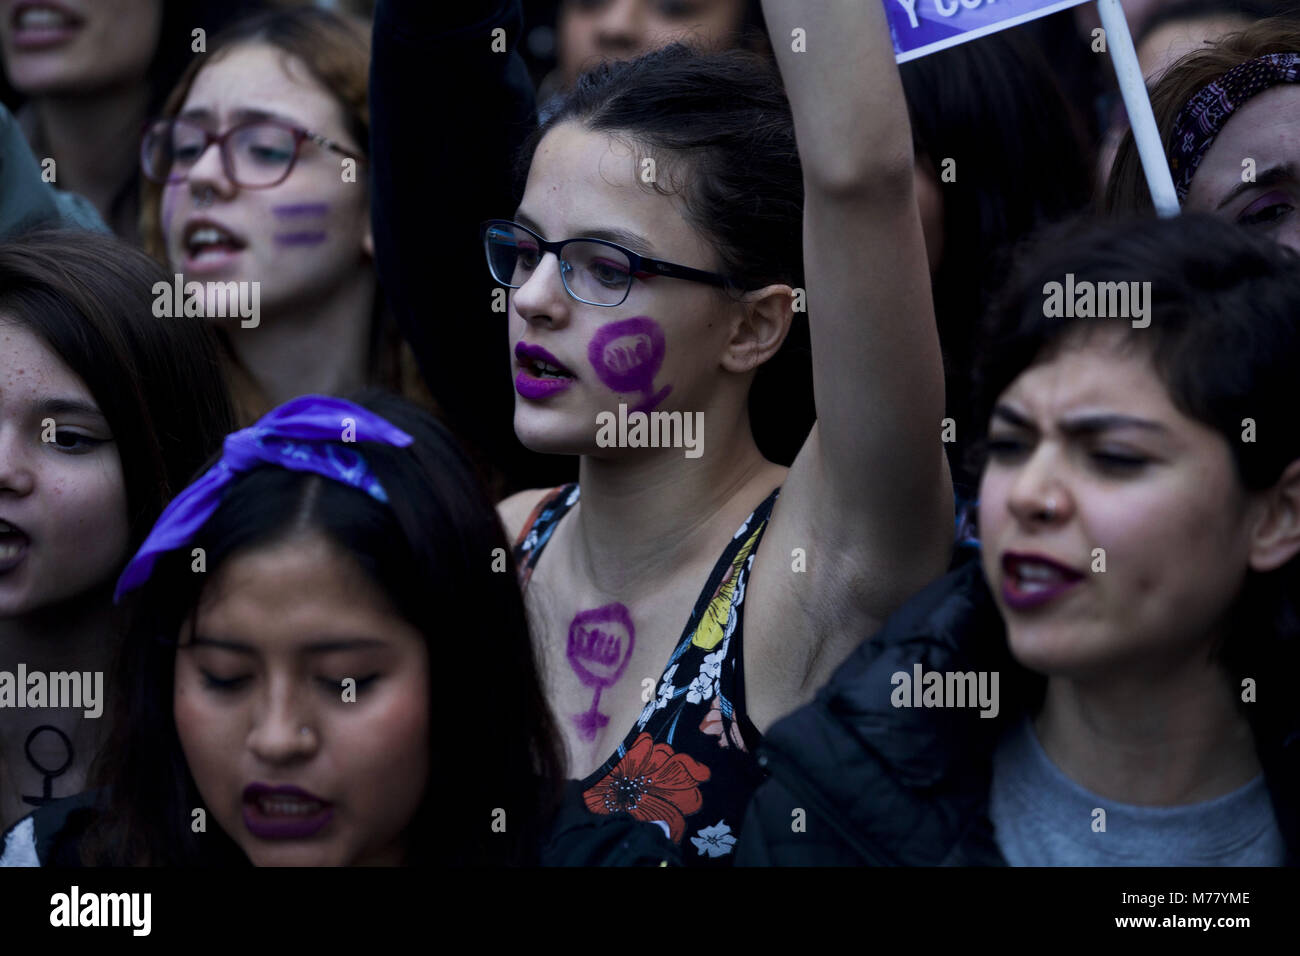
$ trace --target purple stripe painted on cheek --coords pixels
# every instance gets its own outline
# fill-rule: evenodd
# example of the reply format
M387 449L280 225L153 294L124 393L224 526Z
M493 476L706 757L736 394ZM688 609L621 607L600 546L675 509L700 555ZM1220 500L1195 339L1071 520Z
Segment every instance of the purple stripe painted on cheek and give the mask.
M161 218L161 230L166 241L170 235L172 220L181 186L170 185L164 188L162 201Z
M324 242L328 235L323 231L308 231L280 234L274 236L275 241L278 245L287 246L304 246L317 245Z
M282 218L288 218L310 216L314 217L323 216L329 212L329 205L325 203L300 203L294 204L275 206L272 210L275 215Z

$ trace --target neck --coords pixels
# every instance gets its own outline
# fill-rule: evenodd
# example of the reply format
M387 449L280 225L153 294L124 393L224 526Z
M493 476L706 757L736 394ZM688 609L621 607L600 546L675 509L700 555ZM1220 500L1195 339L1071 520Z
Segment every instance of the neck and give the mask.
M0 619L0 669L10 669L19 662L26 663L28 670L105 670L110 663L117 646L115 615L111 604L111 583L79 597L22 616Z
M36 613L0 620L0 669L16 676L19 664L24 664L27 672L98 672L105 675L98 685L101 690L108 687L110 666L119 643L109 586ZM53 781L51 794L56 797L78 793L86 786L89 769L100 745L106 719L85 719L84 710L47 708L6 710L0 722L0 829L5 828L34 808L22 798L42 796L46 777L26 753L29 736L41 726L52 725L67 736L72 749L71 754L48 732L38 738L37 755L41 767L54 768L68 759L65 768Z
M57 188L80 193L92 202L106 222L111 222L110 209L113 199L136 170L138 161L136 143L148 104L149 91L144 82L101 90L91 95L51 96L32 102L41 146L56 160Z
M740 400L732 410L716 408L703 414L708 430L705 453L694 459L686 459L682 448L641 449L634 455L613 460L582 456L579 474L582 491L575 519L578 560L582 572L600 591L635 599L641 590L654 590L657 580L697 558L716 558L714 524L719 520L740 522L755 504L753 485L761 485L764 494L780 483L785 470L764 459L753 439L744 400Z
M1134 678L1110 675L1088 682L1054 677L1049 680L1044 706L1036 719L1036 731L1047 755L1074 781L1097 795L1136 805L1169 806L1203 802L1239 789L1261 772L1248 720L1236 710L1235 691L1217 665L1207 660L1203 653L1194 653L1155 676L1150 671Z
M273 406L305 394L339 395L367 384L371 339L371 322L376 286L372 271L309 307L263 315L257 328L232 327L226 337L235 356Z

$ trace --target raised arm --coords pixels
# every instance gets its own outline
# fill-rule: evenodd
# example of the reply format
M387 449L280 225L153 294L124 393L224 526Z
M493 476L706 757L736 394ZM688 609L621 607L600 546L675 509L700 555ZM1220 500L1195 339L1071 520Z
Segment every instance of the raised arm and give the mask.
M924 239L913 184L913 150L907 108L881 0L763 0L764 13L792 107L805 187L804 257L818 422L789 474L781 503L792 513L783 532L793 546L801 533L820 554L834 554L839 573L814 580L810 553L807 585L821 591L806 597L844 602L843 590L850 587L858 610L882 619L903 598L945 570L952 539L952 490L941 439L944 381ZM867 634L846 635L854 644Z

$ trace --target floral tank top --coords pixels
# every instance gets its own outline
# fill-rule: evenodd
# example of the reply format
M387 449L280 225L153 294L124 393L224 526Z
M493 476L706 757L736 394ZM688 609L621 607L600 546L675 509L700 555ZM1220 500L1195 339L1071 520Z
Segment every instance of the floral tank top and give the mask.
M644 821L658 823L682 852L683 861L689 866L729 866L748 801L767 775L757 762L756 749L762 738L745 711L742 642L745 589L752 562L779 492L778 487L747 517L715 565L692 610L681 637L658 681L657 689L616 751L579 785L586 808L594 814L625 813ZM514 548L524 588L554 528L579 499L579 485L570 483L544 498L527 522Z

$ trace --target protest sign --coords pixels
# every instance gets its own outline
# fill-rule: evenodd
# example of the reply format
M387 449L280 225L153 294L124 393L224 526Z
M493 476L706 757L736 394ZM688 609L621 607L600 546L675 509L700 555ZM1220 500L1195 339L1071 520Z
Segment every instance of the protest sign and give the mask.
M897 61L901 63L925 55L1080 4L1086 0L884 0Z
M897 62L902 63L1078 5L1086 0L883 0ZM1097 0L1118 83L1130 120L1156 212L1162 216L1178 215L1179 208L1168 163L1160 139L1120 0Z

